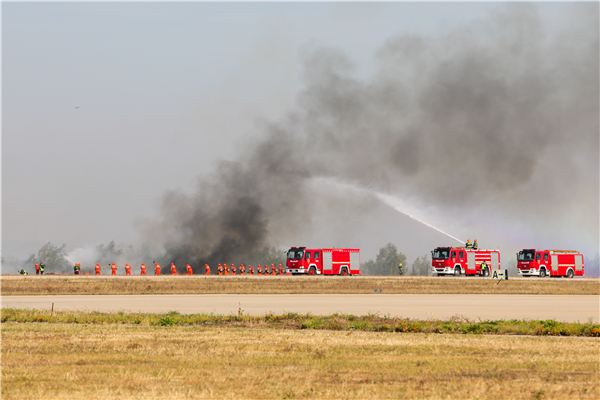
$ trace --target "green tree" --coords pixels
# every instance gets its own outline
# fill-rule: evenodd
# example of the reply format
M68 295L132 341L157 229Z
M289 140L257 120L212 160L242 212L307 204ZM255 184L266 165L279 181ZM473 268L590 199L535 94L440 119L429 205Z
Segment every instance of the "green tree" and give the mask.
M71 263L66 259L67 254L66 250L66 243L59 247L52 245L52 243L48 242L38 251L37 262L44 263L46 267L46 271L65 272L69 269ZM31 260L33 261L31 257L28 261Z
M399 264L406 265L406 257L403 253L399 252L396 246L391 243L389 243L380 249L375 261L371 260L363 263L361 269L364 271L365 275L400 275Z
M431 262L428 256L424 255L423 257L417 257L415 261L413 263L411 269L411 275L429 275L429 273L431 269Z
M117 258L123 254L123 249L117 249L114 241L112 241L106 246L102 244L96 247L97 257L97 262L101 265L112 263L116 262Z
M262 251L259 257L262 262L270 265L272 264L276 266L280 264L285 266L286 258L286 251L278 249L274 247L269 248L265 247Z

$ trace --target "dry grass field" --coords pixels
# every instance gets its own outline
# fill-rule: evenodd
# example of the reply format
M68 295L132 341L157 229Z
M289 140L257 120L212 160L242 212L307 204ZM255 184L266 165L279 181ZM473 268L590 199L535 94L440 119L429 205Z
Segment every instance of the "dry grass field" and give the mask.
M270 277L231 276L227 277L197 275L193 276L150 276L146 277L134 276L130 277L122 276L4 276L1 280L1 295L84 294L195 294L220 293L253 294L338 294L372 293L375 288L389 294L541 294L600 295L600 281L596 279L511 279L499 282L490 279L441 277L322 277L297 277L292 276Z
M557 337L531 337L381 332L234 328L187 326L151 326L33 323L2 323L2 399L166 398L390 398L595 399L600 397L599 338Z

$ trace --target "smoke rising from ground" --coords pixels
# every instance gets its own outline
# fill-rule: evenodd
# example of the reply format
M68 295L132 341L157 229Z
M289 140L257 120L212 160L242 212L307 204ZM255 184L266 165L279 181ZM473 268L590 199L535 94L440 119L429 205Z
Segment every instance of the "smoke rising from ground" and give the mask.
M143 221L139 225L147 244L164 247L164 258L177 263L225 263L268 245L296 245L294 237L317 227L323 220L334 221L344 219L350 213L359 219L367 215L363 212L379 202L372 195L352 196L347 205L340 205L338 190L315 184L317 178L337 179L382 192L411 197L424 205L473 219L492 213L491 219L514 221L515 231L524 223L551 236L559 228L575 231L597 247L598 237L599 82L598 3L577 3L563 22L566 30L543 26L533 4L513 4L497 8L488 18L435 37L404 35L390 38L374 56L378 71L367 80L355 77L352 60L336 49L313 48L306 51L305 88L298 99L297 108L281 121L267 126L257 140L246 144L236 161L223 161L211 175L200 177L195 194L169 192L163 197L161 221Z

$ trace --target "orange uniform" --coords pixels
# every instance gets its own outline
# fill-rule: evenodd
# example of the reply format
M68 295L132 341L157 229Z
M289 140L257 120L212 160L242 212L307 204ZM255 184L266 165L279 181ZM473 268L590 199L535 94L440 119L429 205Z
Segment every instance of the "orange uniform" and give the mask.
M186 268L188 276L189 275L193 275L193 271L191 266L188 264L186 264Z
M249 267L249 273L250 275L254 275L254 270L252 266L250 264Z
M155 267L155 275L161 275L161 268L159 264L156 264Z
M210 269L209 265L207 264L205 264L205 275L210 275L211 270Z
M40 271L40 268L38 264L36 262L35 267L36 271L36 275L39 275Z
M221 264L218 264L218 275L223 275L223 268Z
M269 275L269 268L267 264L265 264L264 269L264 275Z
M232 275L236 275L236 269L234 265L235 264L231 264L231 267Z
M272 275L277 275L277 271L274 265L275 264L271 264L271 267Z
M284 274L283 268L281 263L280 265L279 263L279 274L282 275Z
M262 270L260 264L257 266L257 275L262 275Z
M146 275L146 268L145 264L142 263L141 266L141 270L140 275Z
M224 273L225 275L229 275L229 268L226 263L225 265L224 263L224 268L225 272Z
M245 274L245 268L243 264L241 264L239 270L240 270L240 274L243 275Z
M178 274L175 266L173 262L171 265L171 273L172 275L176 275Z
M126 276L127 275L131 276L131 266L128 264L126 264L125 268L126 272Z
M116 275L117 267L114 262L111 267L111 275Z
M95 267L95 275L101 275L101 268L99 264L98 263Z

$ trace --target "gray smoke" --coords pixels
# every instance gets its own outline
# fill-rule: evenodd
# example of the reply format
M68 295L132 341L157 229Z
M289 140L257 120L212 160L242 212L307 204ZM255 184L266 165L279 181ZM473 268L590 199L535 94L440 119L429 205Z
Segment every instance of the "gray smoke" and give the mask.
M297 106L283 122L270 124L260 138L247 144L236 161L223 161L212 175L200 178L195 194L169 193L164 196L161 221L143 226L146 240L163 245L168 262L228 262L268 245L288 245L294 236L309 229L316 218L325 216L333 221L354 210L357 215L378 203L372 196L355 196L344 206L333 200L337 195L314 184L316 177L345 181L354 185L417 198L424 205L473 216L493 211L495 219L512 218L542 229L548 212L561 223L575 217L576 222L566 227L580 226L587 238L598 242L599 76L598 3L576 3L562 21L568 29L561 30L541 24L535 4L513 4L497 8L488 18L435 37L406 35L390 38L376 53L377 72L369 79L356 78L352 61L337 49L314 48L306 53L305 88L298 99Z

